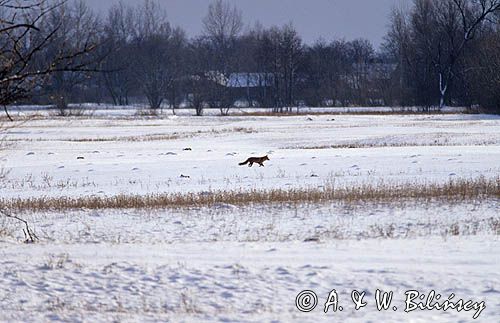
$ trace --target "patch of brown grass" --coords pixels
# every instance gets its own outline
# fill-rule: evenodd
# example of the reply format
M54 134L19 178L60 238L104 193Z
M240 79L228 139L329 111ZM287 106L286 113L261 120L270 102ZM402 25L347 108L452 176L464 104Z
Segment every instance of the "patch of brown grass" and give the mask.
M107 137L85 138L79 138L61 139L57 139L57 141L82 142L116 142L120 141L131 142L139 142L172 140L183 138L180 134L173 133L175 134L151 134L140 136L133 136L111 137Z
M306 146L294 146L284 147L281 149L294 149L298 150L302 149L307 150L313 150L336 149L347 149L370 148L395 147L405 147L444 146L463 146L463 143L455 143L435 141L433 142L423 142L419 143L411 142L381 142L363 143L357 142L351 143L341 143L328 145ZM474 145L485 146L494 146L498 145L498 142L494 140L490 140Z
M26 139L22 138L8 139L4 141L15 142L27 141L44 142L50 142L54 141L61 142L138 142L161 141L175 140L180 139L191 138L204 135L220 135L234 133L243 133L248 134L257 132L256 129L243 127L233 127L235 128L215 129L207 130L205 131L201 130L194 132L186 132L180 133L176 132L170 133L165 133L149 134L134 136L124 136L102 137L91 137L69 138L56 139L44 138L34 138Z
M201 130L195 132L191 132L179 133L175 132L170 134L148 134L140 136L107 137L95 138L77 138L73 139L61 140L62 141L85 142L104 141L126 141L130 142L155 141L176 140L177 139L190 138L202 135L219 135L231 133L254 133L257 131L252 128L238 127L234 127L236 128L213 129L205 131Z
M6 209L40 211L47 210L84 209L116 209L157 208L208 207L220 204L227 204L240 205L274 203L317 203L335 201L347 203L365 201L397 202L407 199L440 200L452 201L477 200L488 198L500 198L500 177L493 179L480 178L453 180L443 184L417 184L413 183L395 184L385 183L375 184L368 184L350 187L336 187L332 185L323 188L313 189L281 189L234 191L216 191L197 193L175 194L163 193L144 195L131 195L123 194L112 196L59 197L55 198L43 197L8 199L0 200L0 205Z

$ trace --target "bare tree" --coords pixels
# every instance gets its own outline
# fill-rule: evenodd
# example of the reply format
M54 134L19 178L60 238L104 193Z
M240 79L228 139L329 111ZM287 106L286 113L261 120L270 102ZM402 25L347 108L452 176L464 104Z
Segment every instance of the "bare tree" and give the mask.
M188 66L186 70L187 75L186 80L188 92L187 96L187 100L190 105L194 109L197 116L203 115L204 109L210 99L210 90L212 85L210 80L208 79L206 71L210 69L211 44L209 42L205 37L197 37L189 45L187 51L187 62Z
M185 75L188 73L187 62L187 55L188 41L185 32L179 28L175 28L173 31L172 36L169 42L169 60L171 75L172 75L170 85L167 89L169 102L174 115L179 102L182 97L181 93L186 79Z
M437 55L435 62L439 74L440 108L444 107L446 95L450 84L454 76L454 69L465 48L474 37L484 22L494 14L500 10L500 0L446 0L448 1L437 2L438 7L437 14L437 27L444 36L444 39L437 43L438 49Z
M352 72L350 73L351 87L355 93L351 97L352 100L357 99L359 105L365 105L366 103L368 87L370 69L373 65L374 53L374 49L369 41L362 39L358 39L351 42L349 48L349 56L352 61Z
M44 52L46 61L41 64L49 64L59 51L70 53L73 49L85 47L88 44L99 44L101 35L101 27L99 19L83 0L77 0L70 3L64 3L50 14L44 22L44 26L47 26L51 30L57 29L52 40ZM78 70L66 71L64 68L66 62L52 62L53 66L57 70L49 75L43 87L49 94L50 101L53 102L59 111L60 115L63 116L69 113L68 104L73 98L76 88L83 85L93 71ZM104 53L96 50L91 53L86 53L72 60L74 64L82 64L86 66L94 65L97 70L98 54L104 55Z
M212 104L218 107L223 115L227 114L232 104L230 89L227 85L228 80L234 64L234 53L233 49L235 44L236 38L242 30L243 24L241 12L235 7L228 2L221 0L217 0L209 5L208 12L203 21L204 31L206 35L210 40L213 47L214 59L211 64L213 69L207 72L212 73L212 78L214 82L212 93Z
M407 14L401 10L395 12L392 16L391 26L386 40L385 47L396 59L399 66L398 70L402 96L412 92L413 104L428 106L439 100L439 108L443 108L447 101L451 101L451 88L456 77L472 66L463 66L463 57L475 38L479 35L487 22L497 15L500 9L500 0L414 0L414 4Z
M63 25L62 19L55 24L48 24L47 19L65 5L68 0L29 0L21 2L14 0L0 0L0 50L1 54L0 59L0 103L7 113L7 105L29 96L35 87L48 76L57 72L88 72L97 70L92 64L95 58L89 58L96 49L98 44L90 39L74 42L75 46L59 48L56 52L50 50L52 43L57 39L59 32Z
M230 3L222 0L217 0L210 4L208 9L208 13L204 19L203 24L205 32L214 42L219 49L226 49L232 45L232 43L242 30L243 24L241 11L238 10L235 6L231 6ZM224 55L224 52L220 53Z
M496 51L500 0L413 0L407 10L395 10L391 16L390 27L381 54L375 51L369 42L356 40L319 43L310 47L303 44L299 34L292 25L268 28L257 25L243 34L242 13L228 0L213 0L203 21L204 32L202 36L189 41L181 29L170 26L158 0L144 0L141 6L129 7L121 3L113 6L102 23L88 8L84 0L0 0L0 103L8 113L6 105L25 100L54 103L64 112L69 102L92 98L101 102L105 88L106 98L118 105L129 104L129 98L143 97L155 111L168 102L174 111L183 102L196 103L197 114L202 114L204 106L212 106L226 115L237 99L246 98L249 103L260 102L261 106L272 107L277 111L284 111L304 101L313 105L350 104L397 104L422 106L426 112L432 107L442 107L446 104L484 104L494 106L497 89ZM235 78L240 84L243 74L252 80L252 86L234 88ZM109 54L108 59L101 63L101 58Z
M296 95L298 84L298 77L297 73L303 58L303 48L302 41L292 24L288 24L281 27L272 27L268 30L264 32L260 50L266 71L266 74L272 75L273 91L273 108L275 112L284 112L285 106L289 111L296 102Z
M281 30L281 36L280 43L282 66L282 75L284 82L284 100L285 104L290 110L296 103L297 72L302 58L303 52L302 41L293 25L291 23L284 26Z
M136 56L132 65L132 69L143 92L147 99L151 109L156 110L161 107L168 94L177 75L176 60L179 56L174 54L181 47L185 40L185 33L179 28L171 28L166 18L166 14L161 8L158 2L150 0L145 0L143 6L136 11L135 32L134 38L132 42L134 50Z
M500 113L500 54L500 26L499 21L493 23L481 33L481 37L476 37L472 46L465 54L463 65L469 68L462 68L459 75L464 83L462 93L470 95L465 98L470 104L478 105L496 113Z
M134 87L137 87L137 83L131 71L134 58L132 46L130 46L131 37L134 32L134 11L132 7L125 6L123 1L112 6L109 11L107 19L104 25L104 44L108 48L104 49L110 53L103 63L103 69L107 71L101 74L106 88L112 100L115 105L125 105L129 104L129 97Z
M384 43L382 47L383 54L397 64L396 72L397 78L394 94L395 98L396 103L404 106L413 104L410 100L412 85L410 81L412 74L410 70L412 53L411 32L409 18L406 8L396 7L392 10L390 17L389 29L384 39Z

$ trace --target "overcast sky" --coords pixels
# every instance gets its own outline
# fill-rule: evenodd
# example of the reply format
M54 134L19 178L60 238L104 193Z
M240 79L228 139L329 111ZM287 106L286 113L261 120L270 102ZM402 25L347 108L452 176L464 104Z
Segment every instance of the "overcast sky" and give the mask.
M260 21L264 26L279 25L292 21L306 42L311 43L321 37L326 40L341 38L349 40L361 37L371 40L377 48L381 42L387 27L389 13L393 6L402 2L410 2L410 0L229 0L242 10L244 19L246 25L253 25L255 21ZM200 34L202 29L202 19L206 14L209 0L159 0L166 10L170 22L174 25L180 26L187 31L189 36ZM114 0L86 0L90 5L102 12L114 3ZM122 0L126 3L133 4L139 4L144 0Z

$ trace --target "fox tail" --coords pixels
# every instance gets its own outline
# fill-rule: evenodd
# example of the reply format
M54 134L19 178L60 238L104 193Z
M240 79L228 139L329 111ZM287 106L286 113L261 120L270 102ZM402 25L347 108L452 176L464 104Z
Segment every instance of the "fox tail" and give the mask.
M247 160L241 163L238 164L241 166L248 164L249 160L247 158Z

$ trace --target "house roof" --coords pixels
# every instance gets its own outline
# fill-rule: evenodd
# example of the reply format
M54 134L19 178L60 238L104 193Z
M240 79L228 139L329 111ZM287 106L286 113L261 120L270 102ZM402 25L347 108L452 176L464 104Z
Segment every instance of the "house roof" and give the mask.
M227 80L226 86L229 87L236 88L259 87L268 87L272 85L274 79L273 74L269 73L232 73Z

